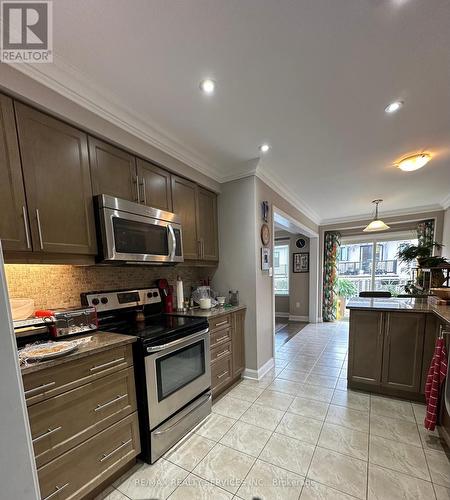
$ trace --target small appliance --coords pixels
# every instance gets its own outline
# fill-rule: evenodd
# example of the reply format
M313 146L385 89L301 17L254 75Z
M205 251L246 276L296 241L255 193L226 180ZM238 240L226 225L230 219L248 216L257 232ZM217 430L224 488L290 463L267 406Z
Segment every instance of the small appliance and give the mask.
M91 307L67 309L65 310L54 310L54 322L49 329L51 334L55 339L97 330L97 315L95 307Z
M173 286L169 285L168 281L165 279L158 279L156 283L163 301L164 311L166 313L173 313Z

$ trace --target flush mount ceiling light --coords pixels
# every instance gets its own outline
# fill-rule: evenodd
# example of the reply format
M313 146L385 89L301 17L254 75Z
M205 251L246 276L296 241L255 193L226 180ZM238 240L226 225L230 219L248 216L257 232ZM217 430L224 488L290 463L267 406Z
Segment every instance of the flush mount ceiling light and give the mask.
M215 92L216 82L213 80L208 78L201 81L199 86L202 92L207 95L211 95Z
M403 171L411 172L419 169L426 165L431 159L431 155L428 153L421 153L419 154L411 155L404 158L399 161L394 165Z
M270 149L270 145L266 143L262 144L259 148L260 152L263 153L267 153Z
M391 114L397 112L403 105L404 104L403 101L398 100L392 102L385 108L385 112L389 114Z
M374 218L370 224L366 226L363 230L365 232L373 232L387 230L391 228L383 222L383 221L379 219L378 212L378 205L384 200L380 199L376 199L378 200L374 200L371 202L376 205Z

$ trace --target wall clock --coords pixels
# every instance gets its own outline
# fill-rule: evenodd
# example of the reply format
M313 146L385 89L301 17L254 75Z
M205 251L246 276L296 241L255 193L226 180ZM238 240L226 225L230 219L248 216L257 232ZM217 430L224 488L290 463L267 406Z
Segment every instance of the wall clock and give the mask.
M301 238L298 238L295 243L297 248L301 249L305 247L306 243L305 239Z
M269 226L266 224L262 224L261 229L261 240L264 246L266 246L269 244L270 240L270 233Z

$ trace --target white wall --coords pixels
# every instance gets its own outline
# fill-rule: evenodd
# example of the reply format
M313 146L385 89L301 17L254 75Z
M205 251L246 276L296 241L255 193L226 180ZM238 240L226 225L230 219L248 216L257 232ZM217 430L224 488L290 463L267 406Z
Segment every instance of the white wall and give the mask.
M442 242L444 246L442 250L442 254L445 258L450 259L450 207L448 208L447 208L444 214L443 233L442 238Z
M22 380L18 363L17 349L11 321L1 247L0 243L0 444L0 480L1 488L0 499L35 500L40 498L26 407L24 398Z

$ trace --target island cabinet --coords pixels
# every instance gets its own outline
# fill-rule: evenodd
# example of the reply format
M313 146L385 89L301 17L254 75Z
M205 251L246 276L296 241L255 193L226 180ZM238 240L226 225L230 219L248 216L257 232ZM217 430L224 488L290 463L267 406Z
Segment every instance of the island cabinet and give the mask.
M419 400L424 400L424 386L436 336L436 323L431 315L425 313L367 310L352 309L350 313L350 325L348 371L348 385L352 388L372 391L389 395Z
M240 378L245 366L245 343L244 345L245 333L244 327L245 319L245 308L231 313L217 316L209 318L210 338L211 370L211 385L213 397L217 396Z
M41 494L41 499L78 499L91 498L97 492L110 485L120 473L133 465L140 450L140 443L132 350L131 343L111 348L77 359L22 375Z

